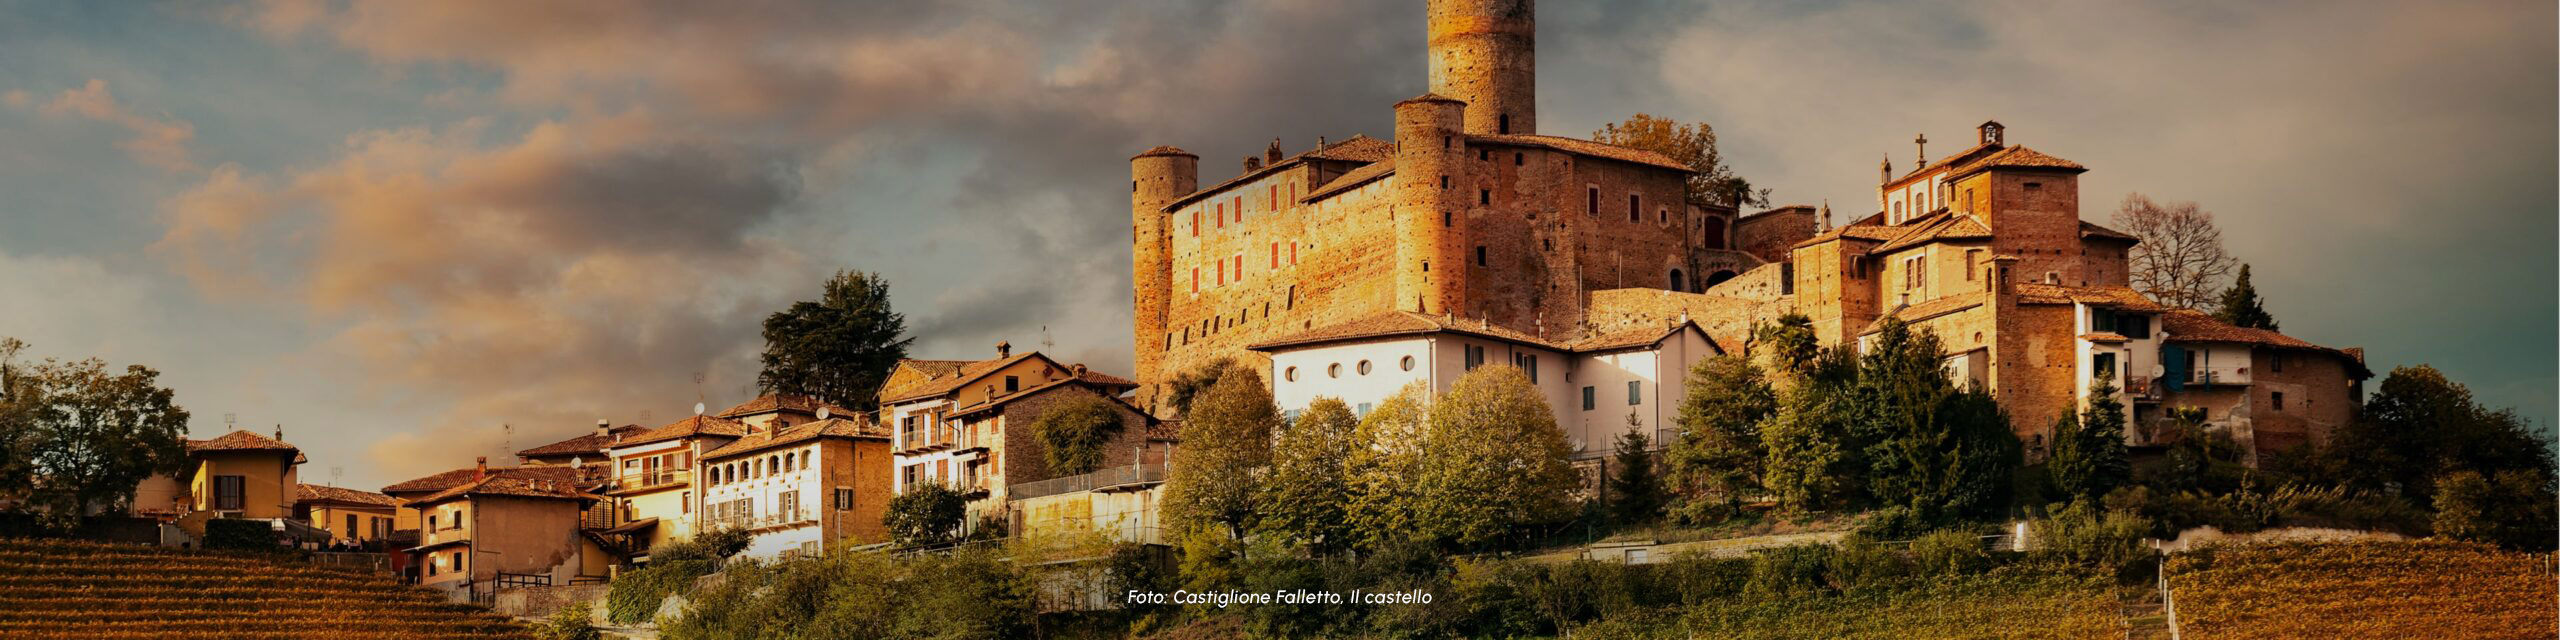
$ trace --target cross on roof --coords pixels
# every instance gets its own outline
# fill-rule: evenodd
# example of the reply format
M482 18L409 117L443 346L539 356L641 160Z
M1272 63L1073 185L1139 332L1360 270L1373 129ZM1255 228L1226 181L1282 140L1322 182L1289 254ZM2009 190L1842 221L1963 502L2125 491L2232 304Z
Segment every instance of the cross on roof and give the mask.
M1925 145L1927 141L1924 132L1915 138L1914 142L1919 148L1919 163L1925 165L1928 161L1925 151Z

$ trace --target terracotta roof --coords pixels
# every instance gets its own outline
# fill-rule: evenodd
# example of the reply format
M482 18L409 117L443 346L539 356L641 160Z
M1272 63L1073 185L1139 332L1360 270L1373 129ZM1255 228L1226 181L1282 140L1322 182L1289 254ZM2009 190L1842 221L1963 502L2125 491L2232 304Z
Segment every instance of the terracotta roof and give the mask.
M1977 144L1931 162L1914 168L1882 185L1880 189L1889 190L1900 185L1909 183L1914 178L1939 168L1969 162L1987 152L1999 150L2001 147L1985 142L1978 142Z
M1405 311L1388 311L1333 325L1320 327L1277 339L1246 346L1248 350L1267 351L1283 347L1369 338L1412 335L1445 332L1476 336L1561 351L1568 349L1518 331L1481 322Z
M390 507L396 505L398 501L392 497L379 493L320 485L297 483L297 502L310 502L323 501L372 506Z
M1572 343L1569 348L1576 353L1598 352L1655 345L1684 331L1696 331L1710 343L1711 348L1721 351L1726 350L1694 322L1683 322L1675 326L1664 328L1633 327L1590 337Z
M2122 343L2128 341L2127 337L2114 332L2094 332L2082 334L2077 337L2081 340L2093 342Z
M1196 158L1196 155L1172 146L1158 145L1132 157L1134 158L1156 156L1187 156Z
M2086 167L2073 162L2036 151L2021 145L2012 145L1996 153L1990 154L1949 171L1949 178L1957 178L1993 168L2019 168L2061 170L2076 173L2086 171Z
M1906 323L1916 323L1982 306L1987 294L1977 291L1944 296L1916 304L1899 305L1883 314L1862 329L1860 335L1872 334L1881 331L1887 319L1899 319Z
M2080 235L2084 238L2102 238L2138 242L2140 238L2086 221L2081 221L2080 226Z
M1256 180L1311 159L1374 162L1391 157L1393 147L1391 143L1360 135L1303 152L1243 173L1235 177L1176 199L1160 209L1165 212L1172 212L1197 201L1222 195L1231 187Z
M1358 167L1311 191L1300 202L1312 202L1345 191L1352 189L1392 174L1394 170L1394 161L1389 158Z
M431 492L439 492L471 482L478 471L477 467L466 467L392 484L381 489L384 494ZM565 466L521 466L517 467L494 467L487 470L490 475L574 482L581 479L583 472L576 468Z
M1942 211L1929 218L1896 228L1905 230L1899 236L1872 250L1877 253L1885 253L1938 241L1988 239L1992 237L1988 229L1970 215Z
M1185 421L1178 419L1169 420L1150 420L1146 430L1146 436L1150 441L1165 442L1179 442L1181 432Z
M776 431L763 431L746 436L702 455L704 460L746 453L808 441L824 437L888 439L890 435L886 429L864 416L861 420L837 417L800 424Z
M599 435L591 432L577 437L516 452L519 457L546 457L595 453L600 455L609 446L613 435L628 436L647 430L636 425L624 425L611 428L606 435Z
M820 408L827 409L831 415L852 415L853 411L823 401L811 396L799 394L766 394L713 415L732 419L766 413L790 411L814 416Z
M2155 312L2169 309L2153 302L2141 294L2129 288L2119 286L2081 287L2035 283L2021 283L2014 286L2020 302L2027 304L2062 304L2079 303L2134 311Z
M494 475L408 502L413 505L430 504L467 496L502 496L532 498L581 500L599 500L603 497L581 491L574 482L510 476Z
M1076 377L1051 380L1013 392L992 396L978 403L953 410L952 415L959 416L997 407L1019 399L1027 398L1041 391L1068 384L1081 384L1092 388L1102 397L1130 405L1130 410L1145 416L1145 411L1136 407L1126 399L1120 397L1121 392L1136 388L1136 383L1113 376L1093 372L1088 370Z
M1024 360L1036 357L1046 359L1037 350L997 359L968 362L952 375L935 377L928 382L912 386L899 395L883 395L883 403L896 403L914 399L947 394L985 375Z
M1694 171L1691 167L1660 153L1594 141L1556 136L1508 134L1468 136L1468 140L1541 147L1581 155L1652 166L1688 173Z
M1883 224L1884 214L1880 212L1815 235L1794 245L1795 248L1807 247L1844 237L1872 241L1885 241L1898 237L1908 230Z
M897 386L884 386L880 393L881 398L898 397L926 382L945 376L957 374L962 368L972 362L967 360L937 360L905 359L900 361L889 377L888 383Z
M627 437L613 446L627 446L704 435L737 437L745 435L748 430L744 424L734 420L712 416L694 415L643 433Z
M2205 313L2188 309L2175 309L2161 315L2161 330L2168 334L2164 341L2179 343L2239 343L2281 348L2319 351L2337 355L2352 365L2350 374L2360 379L2372 375L2364 364L2362 348L2339 349L2322 346L2269 330L2239 327L2222 322Z
M244 430L239 430L208 440L187 440L186 448L188 452L209 451L285 451L298 452L297 448L289 444Z

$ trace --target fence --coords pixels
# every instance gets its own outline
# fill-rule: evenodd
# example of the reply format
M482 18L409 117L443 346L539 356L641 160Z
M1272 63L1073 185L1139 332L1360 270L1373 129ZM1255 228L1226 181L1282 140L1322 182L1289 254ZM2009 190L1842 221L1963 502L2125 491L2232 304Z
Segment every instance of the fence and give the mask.
M1007 500L1017 500L1134 485L1159 483L1164 480L1165 468L1161 463L1107 468L1087 474L1009 485Z
M311 562L325 566L383 573L390 573L390 557L387 553L364 552L323 552L311 553Z

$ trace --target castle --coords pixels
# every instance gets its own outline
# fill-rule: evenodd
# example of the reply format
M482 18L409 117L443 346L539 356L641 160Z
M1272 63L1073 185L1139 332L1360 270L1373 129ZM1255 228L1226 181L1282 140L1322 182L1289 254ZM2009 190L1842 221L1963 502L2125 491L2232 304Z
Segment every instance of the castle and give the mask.
M2082 405L2098 380L2125 391L2140 445L2153 440L2163 406L2197 406L2256 450L2319 440L2352 413L2365 371L2360 351L2332 349L2158 305L2127 287L2127 258L2136 238L2080 219L2076 163L2007 142L2003 125L1985 121L1973 146L1899 174L1884 163L1873 214L1833 228L1829 207L1790 206L1753 214L1692 202L1684 187L1691 168L1660 153L1537 132L1534 0L1428 0L1429 92L1393 105L1394 141L1357 136L1288 155L1277 140L1232 178L1202 188L1196 155L1161 145L1131 159L1136 373L1149 388L1176 372L1225 356L1266 364L1286 408L1293 384L1364 395L1385 383L1299 382L1295 361L1332 373L1349 361L1360 376L1387 361L1443 386L1448 378L1415 362L1470 369L1492 359L1483 349L1498 344L1515 364L1553 357L1565 374L1551 398L1561 417L1588 422L1635 406L1644 385L1670 388L1688 362L1647 365L1653 372L1585 374L1634 344L1675 360L1749 351L1750 327L1792 311L1809 315L1824 344L1857 343L1890 316L1934 332L1947 343L1950 375L1998 394L2022 440L2040 446L2055 418ZM1621 407L1594 401L1596 386L1575 378L1637 377ZM1418 336L1450 336L1449 343L1363 353ZM1682 326L1694 327L1706 349L1675 345Z

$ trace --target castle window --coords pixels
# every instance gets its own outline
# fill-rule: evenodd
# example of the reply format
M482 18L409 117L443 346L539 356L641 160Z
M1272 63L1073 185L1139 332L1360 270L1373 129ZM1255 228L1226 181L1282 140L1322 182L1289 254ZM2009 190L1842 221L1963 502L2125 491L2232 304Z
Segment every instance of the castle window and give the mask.
M1794 263L1791 261L1781 262L1781 274L1782 294L1791 295L1795 292L1795 274Z
M1521 166L1525 165L1525 154L1523 153L1515 152L1514 156L1515 166Z
M1490 161L1489 149L1479 149L1479 161Z
M1979 250L1968 250L1964 252L1964 267L1966 282L1975 281L1977 278L1975 274L1977 267L1977 263L1980 252Z
M1439 177L1440 188L1444 190L1450 188L1450 180L1448 176L1444 175Z
M1233 258L1236 277L1240 283L1243 278L1243 256L1239 252Z
M1630 218L1630 222L1640 222L1640 195L1631 193L1628 197L1628 213Z
M1191 229L1193 238L1200 236L1202 217L1201 212L1195 209L1192 213Z
M1278 209L1277 200L1279 196L1279 184L1273 184L1268 186L1267 203L1267 209L1274 210Z
M1236 222L1241 223L1243 219L1242 195L1232 197L1233 212Z
M1134 193L1138 191L1139 183L1133 179L1132 184L1132 192Z
M1443 211L1443 219L1444 227L1453 226L1453 212L1449 212Z
M2271 354L2270 361L2270 370L2274 373L2279 373L2283 372L2284 357L2280 354Z
M2041 188L2041 182L2028 182L2024 184L2024 189L2028 191L2039 191Z
M1510 129L1509 125L1510 121L1508 114L1500 114L1498 117L1498 132L1504 134L1510 133Z
M1595 217L1599 210L1599 189L1595 186L1589 186L1587 194L1588 196L1588 204L1587 213Z
M1289 244L1288 261L1289 265L1294 265L1298 263L1297 254L1298 245L1294 240Z
M1223 202L1215 205L1215 215L1218 228L1224 228L1226 221L1226 206Z
M1455 148L1454 140L1453 136L1444 135L1444 148Z
M2273 410L2281 412L2285 410L2284 394L2281 392L2271 392L2270 396Z
M1279 243L1275 241L1270 246L1270 268L1277 269L1280 265L1280 250Z
M1487 248L1482 245L1475 246L1476 263L1480 266L1488 266L1487 253Z
M1679 269L1675 268L1670 271L1669 278L1670 290L1677 291L1685 291L1684 273Z
M1290 285L1287 290L1283 309L1294 309L1295 291L1295 285Z
M1479 189L1479 205L1490 205L1490 189Z

